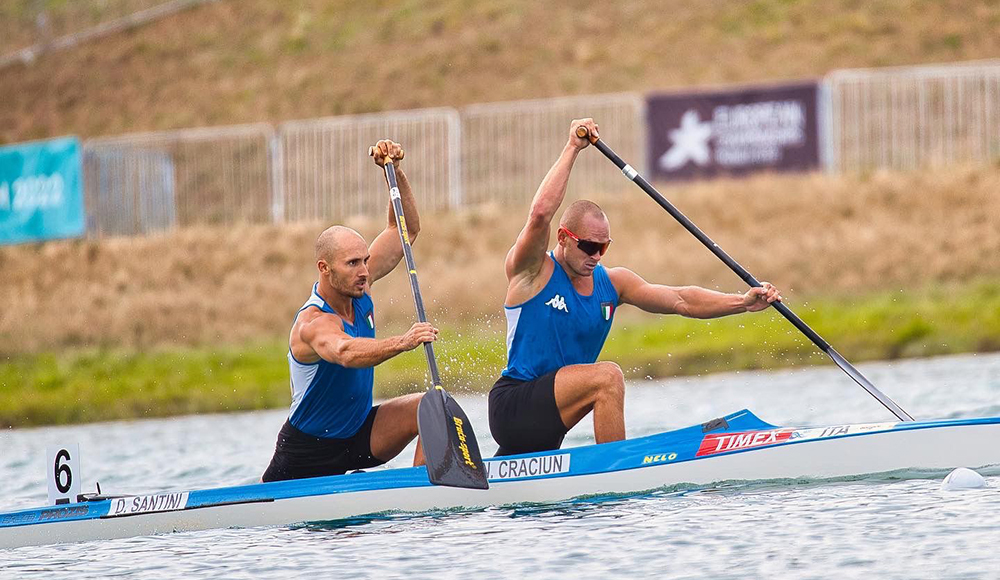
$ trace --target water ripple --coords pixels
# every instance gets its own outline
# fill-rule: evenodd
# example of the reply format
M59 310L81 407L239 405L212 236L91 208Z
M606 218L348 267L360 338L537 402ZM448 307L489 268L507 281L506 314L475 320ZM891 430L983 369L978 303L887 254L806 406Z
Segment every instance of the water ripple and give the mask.
M0 578L268 578L349 576L364 578L498 577L579 578L637 577L742 579L747 578L997 578L1000 564L995 548L1000 537L1000 467L986 470L987 488L946 492L939 488L944 472L912 470L829 480L730 481L704 487L672 486L641 494L583 498L567 502L413 514L392 513L304 525L196 532L101 542L0 551ZM285 411L0 431L0 476L5 492L0 510L45 503L42 457L47 443L79 441L83 452L83 477L88 489L98 479L107 493L140 493L163 488L184 489L255 482L268 460ZM794 425L886 421L885 411L835 369L809 369L768 373L738 373L631 385L626 399L629 436L652 433L748 407L769 422ZM1000 414L1000 356L979 355L867 365L862 369L881 389L916 416L951 418ZM486 431L485 402L482 397L459 398L475 425L485 454L496 450ZM585 421L567 436L567 445L591 443L590 424ZM410 449L390 465L406 465Z

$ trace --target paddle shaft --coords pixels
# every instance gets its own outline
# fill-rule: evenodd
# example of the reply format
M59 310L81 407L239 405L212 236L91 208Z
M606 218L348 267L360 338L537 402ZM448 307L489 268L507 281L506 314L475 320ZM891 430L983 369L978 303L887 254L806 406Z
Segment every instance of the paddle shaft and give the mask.
M577 128L577 135L581 138L588 138L595 147L618 167L627 178L636 184L743 280L752 287L762 287L761 283L729 255L663 196L656 189L600 139L589 135L587 128L582 126ZM902 421L913 421L912 417L887 396L880 391L850 363L845 359L826 341L803 321L782 302L775 302L771 305L822 350L850 377Z
M417 275L410 242L406 226L394 165L391 159L387 159L384 165L385 174L389 185L391 201L402 246L410 284L419 322L427 322L425 310L418 282ZM431 375L432 384L429 390L441 390L441 382L432 344L426 341L423 345Z

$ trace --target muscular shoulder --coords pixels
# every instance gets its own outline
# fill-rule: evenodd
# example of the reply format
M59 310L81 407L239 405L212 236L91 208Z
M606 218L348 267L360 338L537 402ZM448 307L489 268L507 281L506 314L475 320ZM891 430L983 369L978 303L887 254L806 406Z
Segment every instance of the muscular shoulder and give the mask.
M289 338L289 347L296 360L305 363L313 363L320 359L314 346L320 343L324 336L335 335L343 332L343 322L339 317L323 311L314 304L305 308L298 313Z
M293 340L297 338L307 342L318 333L326 329L331 330L343 330L343 322L337 315L322 311L319 307L311 305L305 308L298 313L293 329Z
M637 274L628 268L622 267L613 267L605 269L608 277L615 289L620 295L624 292L637 285L644 283L644 280Z
M312 304L305 307L298 312L296 316L295 325L307 324L319 318L326 316L331 316L329 313L323 312L319 306L313 305Z

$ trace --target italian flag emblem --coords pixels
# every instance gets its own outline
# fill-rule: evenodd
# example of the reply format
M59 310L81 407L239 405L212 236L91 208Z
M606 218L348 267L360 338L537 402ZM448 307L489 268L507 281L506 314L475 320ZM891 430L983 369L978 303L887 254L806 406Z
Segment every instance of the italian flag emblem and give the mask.
M613 314L614 310L614 305L609 302L603 302L602 305L602 313L605 321L610 320Z
M374 329L374 315L373 311L372 311L367 314L366 320L368 324L371 329Z

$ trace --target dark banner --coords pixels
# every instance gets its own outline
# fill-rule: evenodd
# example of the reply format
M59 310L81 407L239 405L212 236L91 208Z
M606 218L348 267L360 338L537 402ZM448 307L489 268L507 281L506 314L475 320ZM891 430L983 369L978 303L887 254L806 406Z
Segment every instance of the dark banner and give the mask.
M648 97L647 117L649 125L649 165L651 178L659 180L679 180L703 178L725 175L741 175L761 170L784 171L802 171L818 168L820 164L817 107L818 85L814 82L743 88L714 92L654 95Z

